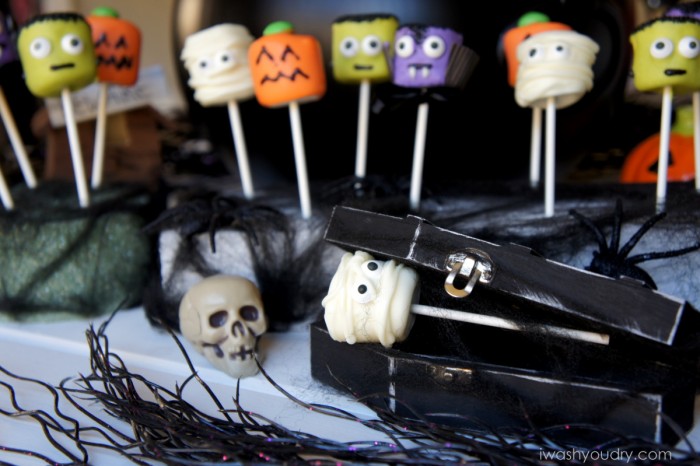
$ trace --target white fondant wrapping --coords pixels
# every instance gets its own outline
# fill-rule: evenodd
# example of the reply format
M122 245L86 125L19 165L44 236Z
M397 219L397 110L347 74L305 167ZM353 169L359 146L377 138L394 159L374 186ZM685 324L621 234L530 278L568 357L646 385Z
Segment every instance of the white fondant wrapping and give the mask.
M247 50L253 39L247 28L240 25L225 23L208 28L191 35L186 40L180 56L191 77L187 83L195 90L194 97L202 106L224 105L231 101L238 101L250 98L254 95L253 85L247 55ZM231 59L224 64L216 58L228 51ZM205 60L209 66L203 68L199 66Z
M574 31L549 31L536 34L525 40L518 46L517 53L519 64L515 88L515 100L521 107L532 108L544 108L548 98L554 97L557 110L565 108L579 101L585 93L592 89L594 73L592 67L599 49L598 44L588 37ZM534 50L538 51L534 57L529 54ZM555 47L563 47L562 51L557 51Z
M324 317L329 333L334 340L353 344L357 342L378 342L387 348L407 337L413 323L412 304L416 301L418 292L418 276L414 270L394 261L378 261L366 252L358 251L354 254L348 252L343 256L336 272L330 284L328 293L322 302L325 311ZM370 261L377 265L376 271L371 271L366 267ZM358 286L366 287L365 293L357 294Z

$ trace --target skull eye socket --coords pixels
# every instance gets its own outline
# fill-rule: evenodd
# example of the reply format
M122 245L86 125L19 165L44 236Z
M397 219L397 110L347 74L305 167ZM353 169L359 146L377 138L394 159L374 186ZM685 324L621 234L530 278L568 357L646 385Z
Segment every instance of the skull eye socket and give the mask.
M239 311L241 318L247 321L255 321L258 319L259 313L258 309L254 306L250 305L242 306Z
M213 327L217 328L225 325L228 319L228 312L224 310L220 310L213 313L209 318L209 324Z

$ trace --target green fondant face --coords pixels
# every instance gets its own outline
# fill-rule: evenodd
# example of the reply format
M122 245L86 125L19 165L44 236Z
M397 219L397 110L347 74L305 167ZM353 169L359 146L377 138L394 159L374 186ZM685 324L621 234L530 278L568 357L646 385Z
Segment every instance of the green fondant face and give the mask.
M635 85L639 91L659 91L667 86L671 86L675 92L687 92L700 89L700 21L689 19L662 18L637 29L630 38L634 54L632 67Z
M391 75L388 63L389 54L393 53L393 42L395 33L398 27L398 21L395 17L390 16L386 17L366 17L350 18L332 23L332 57L334 78L340 83L356 84L367 78L371 82L389 81Z
M77 90L86 86L94 81L96 74L96 60L89 25L78 15L56 14L38 17L21 29L18 39L18 49L25 76L27 87L36 97L52 97L60 95L63 89Z

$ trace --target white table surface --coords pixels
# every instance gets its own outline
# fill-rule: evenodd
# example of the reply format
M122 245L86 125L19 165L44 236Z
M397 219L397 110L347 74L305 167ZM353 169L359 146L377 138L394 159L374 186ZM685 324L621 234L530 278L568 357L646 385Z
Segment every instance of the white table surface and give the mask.
M89 319L74 318L54 322L26 323L0 322L0 366L17 375L36 378L57 386L65 378L89 373L89 350L84 333L92 323L97 328L107 317ZM173 389L191 374L171 335L149 324L142 309L137 308L119 312L106 330L111 351L120 355L131 372L140 374L168 389ZM273 379L294 396L306 402L334 405L364 419L375 418L372 411L348 397L313 380L310 374L310 354L308 329L263 335L259 352L264 356L263 366ZM267 417L291 429L341 441L375 440L388 441L383 435L356 422L342 420L313 412L292 402L271 385L261 374L241 381L241 402L244 408ZM32 450L59 461L68 461L45 438L38 424L27 417L10 418L0 415L0 446ZM206 359L197 353L183 340L185 346L200 375L214 391L226 408L234 409L232 398L235 392L235 379L211 367ZM19 401L24 409L43 409L51 411L53 401L47 392L35 385L22 383L0 373L0 382L10 383L17 389ZM201 410L213 414L216 407L195 384L189 384L184 398ZM124 458L105 450L93 448L89 450L91 464L128 464ZM39 460L0 451L0 461L18 465L46 464ZM89 420L66 403L61 403L61 409L81 422ZM0 386L0 409L12 410L7 390ZM688 435L695 447L700 447L700 428L696 426ZM129 425L112 420L113 424L128 433ZM99 414L102 406L92 403L89 408ZM698 419L698 402L694 418Z

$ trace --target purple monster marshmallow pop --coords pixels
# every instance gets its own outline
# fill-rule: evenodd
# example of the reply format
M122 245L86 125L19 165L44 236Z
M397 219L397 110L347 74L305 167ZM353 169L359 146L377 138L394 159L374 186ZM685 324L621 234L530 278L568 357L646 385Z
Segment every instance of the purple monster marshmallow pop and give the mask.
M404 25L398 29L395 38L395 51L393 73L393 83L397 86L422 89L440 87L464 88L478 61L478 55L470 49L462 45L463 35L449 28L421 25ZM419 103L414 148L410 195L410 207L414 210L419 210L428 112L428 102Z

